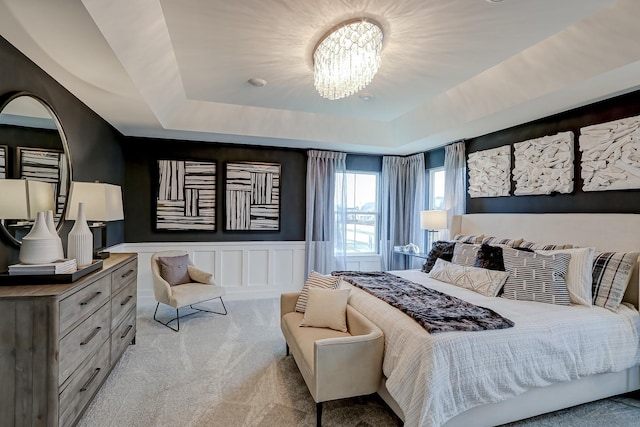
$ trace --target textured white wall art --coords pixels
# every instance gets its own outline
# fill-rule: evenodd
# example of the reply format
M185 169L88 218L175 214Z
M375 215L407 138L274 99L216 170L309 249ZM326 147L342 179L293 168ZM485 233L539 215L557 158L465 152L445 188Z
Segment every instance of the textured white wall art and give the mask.
M583 180L583 191L597 191L640 188L640 116L623 119L590 126L582 128L579 143L582 154L581 165L581 176Z
M563 193L569 193L573 191L574 166L574 132L568 131L514 144L515 166L513 170L513 179L516 184L514 195L531 195L550 194L554 192Z
M470 153L467 162L467 166L469 173L469 183L468 192L470 197L489 197L508 196L510 191L511 146L507 145L502 147Z

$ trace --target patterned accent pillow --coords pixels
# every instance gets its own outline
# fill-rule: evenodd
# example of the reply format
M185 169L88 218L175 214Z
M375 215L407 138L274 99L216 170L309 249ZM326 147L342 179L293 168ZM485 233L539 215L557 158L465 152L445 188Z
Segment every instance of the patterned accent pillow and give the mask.
M495 237L484 237L481 244L496 245L503 245L511 247L517 247L525 240L521 238L517 239L511 239Z
M484 236L483 234L477 235L468 235L456 234L453 240L458 242L472 244L478 244L482 243Z
M570 305L570 299L565 279L566 278L571 255L567 254L561 254L545 255L503 248L504 270L510 274L505 283L502 297L515 300L540 302L561 305Z
M488 297L495 297L503 286L508 277L508 273L504 272L473 267L457 265L438 258L435 265L429 274L429 277L448 283L474 291Z
M550 255L560 253L565 253L571 255L566 278L566 282L571 302L577 304L588 306L592 306L592 270L595 248L591 247L589 248L577 248L548 251L535 251L543 255Z
M477 253L474 266L480 268L488 269L490 270L505 271L503 257L503 251L501 247L497 246L492 246L483 243Z
M517 247L524 248L534 250L552 250L569 249L574 247L570 244L544 244L536 243L528 241L522 241Z
M595 252L592 273L592 284L593 304L602 307L612 310L615 310L621 302L629 282L634 263L636 262L640 253L604 252Z
M435 264L437 259L441 258L447 261L451 261L452 260L455 244L455 242L441 241L437 241L433 243L432 248L429 252L427 256L426 260L422 267L422 272L429 273Z
M454 249L453 256L451 260L452 263L460 265L473 267L475 264L476 257L480 247L479 245L467 244L459 242L456 242Z
M308 300L309 287L328 289L337 289L340 285L340 277L334 276L325 276L313 271L312 271L306 281L300 293L295 307L295 311L305 313Z

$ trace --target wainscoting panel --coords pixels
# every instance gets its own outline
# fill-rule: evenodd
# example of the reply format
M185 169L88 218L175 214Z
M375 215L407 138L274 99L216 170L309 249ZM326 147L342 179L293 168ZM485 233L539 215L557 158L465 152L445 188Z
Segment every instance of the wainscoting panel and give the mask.
M226 288L227 299L233 300L278 297L281 293L301 290L304 283L304 271L305 249L304 242L184 242L124 243L110 248L110 252L136 252L139 257L138 288L138 298L147 302L154 302L150 261L151 255L155 252L170 250L182 250L187 252L196 266L203 270L212 272L217 283Z

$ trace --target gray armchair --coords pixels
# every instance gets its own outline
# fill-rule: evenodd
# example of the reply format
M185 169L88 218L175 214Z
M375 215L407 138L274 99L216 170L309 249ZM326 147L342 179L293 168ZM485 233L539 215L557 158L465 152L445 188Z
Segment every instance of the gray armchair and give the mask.
M178 332L180 327L180 314L179 309L188 306L195 311L185 315L183 313L182 317L190 316L199 312L205 312L223 315L228 314L222 298L225 294L225 289L215 283L213 277L207 283L193 282L171 286L160 274L160 267L158 261L158 257L172 257L186 255L187 253L183 251L165 251L155 253L151 256L151 268L152 272L154 293L157 304L154 314L154 320L175 331ZM160 320L156 317L160 303L168 305L176 309L176 317L164 322ZM192 306L195 304L212 300L219 298L224 312L219 312ZM206 273L196 269L189 258L189 264L194 271L207 275ZM170 326L173 321L177 321L177 328Z

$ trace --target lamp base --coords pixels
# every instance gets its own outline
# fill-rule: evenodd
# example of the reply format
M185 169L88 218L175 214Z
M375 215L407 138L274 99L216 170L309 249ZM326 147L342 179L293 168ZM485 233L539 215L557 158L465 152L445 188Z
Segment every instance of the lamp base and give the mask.
M102 250L105 248L96 249L93 255L93 259L106 259L110 257L110 253L111 252Z

